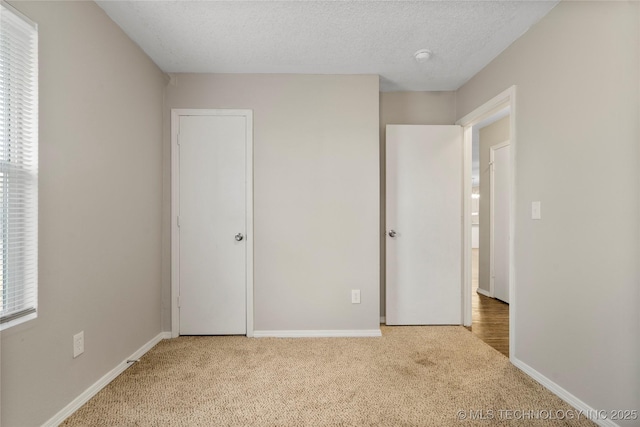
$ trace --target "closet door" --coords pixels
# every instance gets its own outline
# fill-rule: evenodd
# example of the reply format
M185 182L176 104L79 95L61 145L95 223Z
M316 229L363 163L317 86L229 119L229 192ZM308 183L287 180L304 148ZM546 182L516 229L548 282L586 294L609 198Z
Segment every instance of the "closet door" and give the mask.
M179 329L180 335L217 335L246 334L247 316L247 194L246 171L247 117L243 115L196 115L179 117Z

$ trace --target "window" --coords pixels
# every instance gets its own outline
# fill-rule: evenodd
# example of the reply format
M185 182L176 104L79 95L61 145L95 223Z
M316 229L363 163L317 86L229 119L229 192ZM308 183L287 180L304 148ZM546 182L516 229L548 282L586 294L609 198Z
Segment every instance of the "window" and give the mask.
M37 259L38 223L38 41L37 26L6 3L0 1L0 232L0 330L36 317L38 265Z

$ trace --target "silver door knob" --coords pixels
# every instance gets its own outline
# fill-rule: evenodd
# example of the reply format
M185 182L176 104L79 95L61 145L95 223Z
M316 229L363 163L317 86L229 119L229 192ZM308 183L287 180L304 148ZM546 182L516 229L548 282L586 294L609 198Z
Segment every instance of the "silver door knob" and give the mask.
M393 238L396 237L397 233L395 230L390 230L388 233L389 236Z
M235 236L235 240L237 241L241 241L245 238L244 237L242 233L237 233Z

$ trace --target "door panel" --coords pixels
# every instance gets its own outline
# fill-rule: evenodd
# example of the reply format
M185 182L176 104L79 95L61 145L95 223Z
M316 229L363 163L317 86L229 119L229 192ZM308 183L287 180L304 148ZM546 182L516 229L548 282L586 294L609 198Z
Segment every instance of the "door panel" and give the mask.
M180 309L180 335L195 335L246 334L246 262L245 239L238 241L234 236L238 233L246 234L246 187L245 178L246 118L239 116L181 116L179 124L179 196L180 238L179 257Z
M509 220L510 198L509 190L510 174L510 147L507 145L492 151L493 156L492 165L492 180L493 234L493 265L494 297L508 303L509 301Z
M458 126L425 126L387 125L386 145L386 323L390 325L461 324L462 284L462 128ZM388 236L391 229L398 233L393 237Z

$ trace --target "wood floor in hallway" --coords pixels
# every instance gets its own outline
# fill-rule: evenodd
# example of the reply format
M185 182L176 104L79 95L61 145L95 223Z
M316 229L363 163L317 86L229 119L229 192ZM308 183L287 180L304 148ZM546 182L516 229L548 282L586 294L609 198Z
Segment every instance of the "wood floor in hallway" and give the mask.
M509 305L498 300L481 295L477 293L479 278L479 249L472 249L472 326L468 329L482 340L509 358Z

